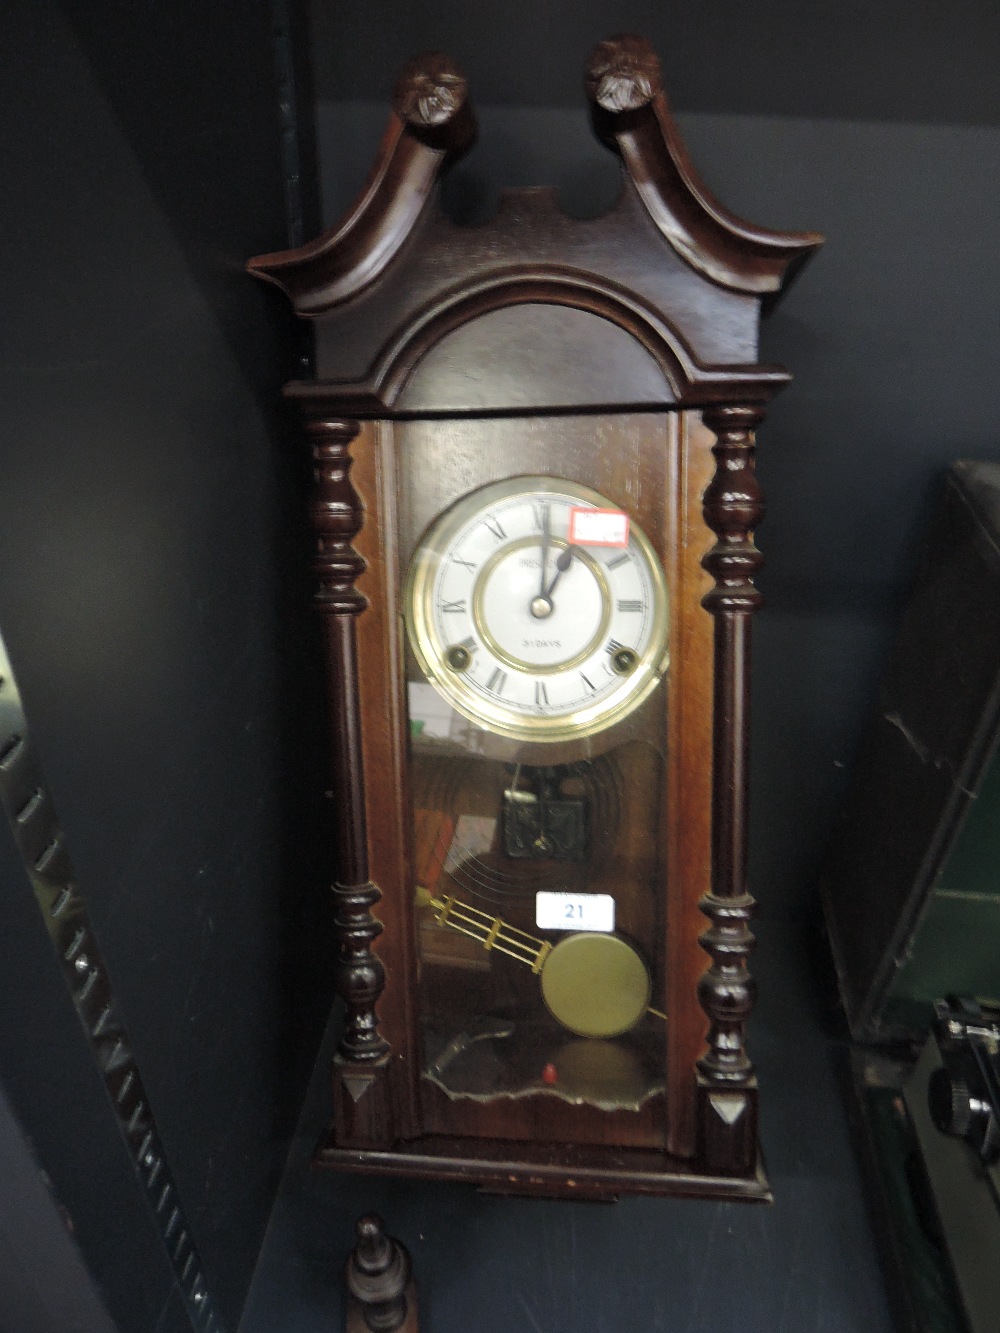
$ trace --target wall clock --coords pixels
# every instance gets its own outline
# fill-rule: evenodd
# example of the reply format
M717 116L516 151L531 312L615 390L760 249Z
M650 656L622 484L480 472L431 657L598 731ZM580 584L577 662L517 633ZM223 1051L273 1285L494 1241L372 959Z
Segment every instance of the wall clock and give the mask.
M610 215L584 222L566 217L549 190L508 191L490 222L460 228L437 205L438 176L475 138L465 79L445 56L420 56L404 70L371 180L347 218L308 246L251 260L250 272L280 286L315 330L315 377L288 385L314 452L317 603L325 624L339 989L347 1011L333 1070L333 1124L317 1160L340 1169L468 1180L494 1191L584 1197L631 1192L768 1197L757 1137L757 1086L743 1040L755 990L747 967L752 903L745 884L749 640L762 501L754 473L754 432L787 372L756 360L759 318L821 242L819 235L768 232L728 215L706 192L686 157L647 42L620 36L595 48L585 78L597 134L622 161L622 197Z

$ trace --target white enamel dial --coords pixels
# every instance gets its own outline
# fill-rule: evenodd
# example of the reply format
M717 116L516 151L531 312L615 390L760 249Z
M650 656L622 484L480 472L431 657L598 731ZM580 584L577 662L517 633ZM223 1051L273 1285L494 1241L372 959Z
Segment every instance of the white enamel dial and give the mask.
M631 712L652 690L665 669L668 621L666 584L656 554L644 534L604 497L575 483L551 477L524 476L487 486L463 498L431 526L413 555L403 604L411 645L428 680L463 715L492 732L535 741L562 740L603 730Z

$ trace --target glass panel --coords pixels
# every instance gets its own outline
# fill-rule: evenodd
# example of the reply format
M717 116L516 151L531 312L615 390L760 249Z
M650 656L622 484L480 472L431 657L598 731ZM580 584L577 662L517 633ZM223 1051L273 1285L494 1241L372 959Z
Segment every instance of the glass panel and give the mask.
M474 458L496 463L496 455L477 447L476 428L514 431L517 423L467 423L469 466L457 468L469 488L421 500L418 476L435 474L422 450L435 448L433 434L408 440L403 486L404 577L413 852L424 1074L450 1097L482 1100L544 1094L608 1110L637 1109L664 1087L664 896L661 830L665 820L665 747L668 593L659 555L663 484L647 486L650 503L625 506L620 481L593 468L599 435L590 421L577 424L579 448L558 450L559 472L538 467L551 460L544 449L528 450L528 471L492 479L471 465ZM607 489L586 485L579 477L595 476Z
M597 758L551 766L503 763L469 750L458 737L445 742L420 737L413 744L421 1000L427 1071L447 1092L478 1096L544 1089L607 1106L636 1105L661 1085L662 1019L650 1014L655 962L655 887L646 850L656 844L656 795L661 786L662 758L651 744L634 739ZM572 914L587 911L594 895L609 895L614 902L614 932L578 931ZM537 927L536 894L560 893L554 904L565 915L565 930ZM547 837L553 849L540 854L532 846ZM459 735L470 727L462 718L455 727Z

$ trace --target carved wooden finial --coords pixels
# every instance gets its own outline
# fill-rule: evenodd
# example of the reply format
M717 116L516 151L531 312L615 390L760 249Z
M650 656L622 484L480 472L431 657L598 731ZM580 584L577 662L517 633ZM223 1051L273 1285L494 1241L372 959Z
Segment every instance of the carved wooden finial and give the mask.
M413 57L403 68L396 83L393 104L398 115L416 129L431 129L441 127L456 119L468 100L468 84L464 76L450 57L437 51Z
M598 43L590 55L585 68L585 87L589 98L605 111L613 113L636 111L649 104L661 89L660 62L651 44L644 38L630 34L621 34Z
M386 1333L406 1327L407 1331L416 1329L410 1257L404 1245L386 1234L381 1218L374 1214L362 1217L356 1224L357 1242L347 1262L346 1279L350 1294L357 1303L365 1327L375 1333Z

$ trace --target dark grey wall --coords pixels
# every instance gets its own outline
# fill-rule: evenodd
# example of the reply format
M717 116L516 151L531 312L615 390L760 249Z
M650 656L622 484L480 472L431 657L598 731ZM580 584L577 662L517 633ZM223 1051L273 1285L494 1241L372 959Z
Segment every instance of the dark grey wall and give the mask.
M288 243L271 2L177 0L138 7L116 0L14 0L3 7L0 265L0 618L55 803L215 1303L235 1326L330 997L322 891L316 883L315 717L310 704L311 639L302 569L298 450L279 409L294 346L283 311L241 272L247 256ZM8 931L0 1075L27 1133L60 1159L38 1152L89 1256L105 1266L98 1279L119 1293L135 1329L174 1326L163 1274L127 1262L130 1242L152 1223L113 1162L125 1150L99 1083L43 1097L41 1087L89 1075L60 974L28 967L31 895ZM44 1000L53 1012L29 1044L23 1010ZM76 1198L75 1171L101 1186L100 1208ZM147 1285L141 1318L128 1303ZM28 891L6 872L8 897Z
M857 0L819 0L805 8L786 0L715 0L710 4L664 3L660 0L522 0L472 9L461 0L385 0L376 6L345 7L326 0L311 0L317 92L322 100L388 99L398 67L414 53L438 48L450 52L471 77L480 104L541 107L578 105L585 55L598 40L623 30L645 34L659 49L674 104L682 110L912 121L996 124L1000 118L1000 88L995 77L995 53L1000 43L1000 12L991 0L956 0L944 7L929 0L880 0L876 6Z
M5 1093L0 1108L12 1118L1 1130L8 1137L3 1156L2 1229L10 1239L0 1238L0 1283L10 1316L3 1333L22 1333L35 1318L47 1329L59 1329L64 1296L76 1296L80 1333L103 1333L109 1317L121 1333L188 1333L190 1327L171 1267L79 1021L6 820L0 817L0 882L3 892L3 929L0 933L0 1078ZM32 1242L61 1225L67 1234L46 1244ZM91 1277L80 1274L81 1260ZM18 1143L32 1150L27 1157Z
M717 3L684 7L619 0L503 6L474 12L456 4L388 4L353 12L316 0L313 11L321 174L326 218L338 216L361 183L377 142L396 69L414 51L438 46L454 54L469 76L481 123L480 142L445 185L447 207L471 221L489 212L502 185L555 184L568 211L582 216L609 207L617 191L617 164L590 136L579 83L586 53L597 38L625 29L654 39L692 156L710 188L733 210L764 226L821 230L829 242L764 329L762 355L785 363L796 377L759 433L760 469L770 508L759 539L768 561L759 581L769 604L757 622L752 882L764 914L795 914L811 903L813 879L867 712L935 479L955 457L1000 457L993 382L1000 252L994 240L1000 189L1000 85L989 65L1000 34L1000 10L988 0L870 6Z
M116 1333L106 1313L51 1193L46 1188L40 1167L4 1095L0 1091L0 1159L3 1163L4 1188L0 1200L0 1329L24 1333Z

